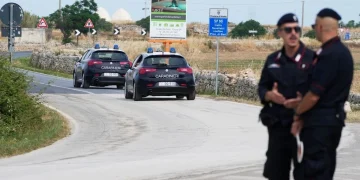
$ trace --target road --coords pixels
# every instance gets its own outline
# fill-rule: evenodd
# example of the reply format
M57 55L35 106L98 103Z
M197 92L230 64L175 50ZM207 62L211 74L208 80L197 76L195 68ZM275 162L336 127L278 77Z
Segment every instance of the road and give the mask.
M195 101L179 100L172 98L147 98L143 101L137 102L125 99L122 91L113 87L105 88L79 89L73 88L71 80L35 73L28 73L35 78L36 84L29 92L36 93L44 87L51 80L51 86L47 87L43 95L43 101L64 114L70 120L72 128L72 134L68 137L57 142L50 146L19 156L0 160L0 179L13 180L43 180L83 179L90 180L104 179L108 180L137 179L230 179L263 179L261 174L267 143L266 129L256 120L260 107L225 101L217 101L198 97ZM359 130L358 126L348 125L344 132L339 157L339 168L336 175L342 179L359 179L360 175L357 161L359 145L358 138L354 133Z

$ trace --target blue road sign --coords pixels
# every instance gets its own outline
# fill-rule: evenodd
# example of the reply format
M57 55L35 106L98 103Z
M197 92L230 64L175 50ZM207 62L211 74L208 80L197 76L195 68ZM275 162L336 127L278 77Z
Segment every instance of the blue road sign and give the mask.
M218 36L216 37L227 36L228 34L228 9L224 8L212 8L210 9L209 18L209 36Z

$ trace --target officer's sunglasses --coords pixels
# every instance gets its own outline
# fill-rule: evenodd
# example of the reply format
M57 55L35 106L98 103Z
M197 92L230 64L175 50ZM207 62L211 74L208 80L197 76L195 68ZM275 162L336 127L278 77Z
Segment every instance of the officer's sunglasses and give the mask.
M298 26L294 27L285 27L281 29L286 32L288 34L290 34L292 31L293 30L297 33L299 33L301 30L302 29Z

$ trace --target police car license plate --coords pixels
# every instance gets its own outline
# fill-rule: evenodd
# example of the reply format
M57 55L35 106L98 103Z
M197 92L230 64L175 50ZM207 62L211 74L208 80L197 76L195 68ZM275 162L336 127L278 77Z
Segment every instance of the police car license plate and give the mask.
M159 82L159 86L176 86L176 82Z
M117 77L118 75L118 73L104 73L104 76L111 77Z

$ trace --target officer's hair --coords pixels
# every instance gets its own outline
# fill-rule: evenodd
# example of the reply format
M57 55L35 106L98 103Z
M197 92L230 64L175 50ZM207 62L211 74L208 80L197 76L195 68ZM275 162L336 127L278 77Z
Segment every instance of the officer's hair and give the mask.
M319 22L323 27L324 31L328 32L333 31L337 31L339 27L339 24L337 20L333 18L329 17L326 17L322 18L318 17Z

